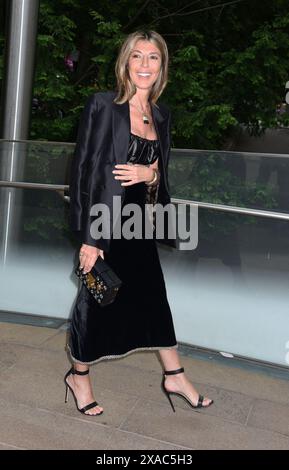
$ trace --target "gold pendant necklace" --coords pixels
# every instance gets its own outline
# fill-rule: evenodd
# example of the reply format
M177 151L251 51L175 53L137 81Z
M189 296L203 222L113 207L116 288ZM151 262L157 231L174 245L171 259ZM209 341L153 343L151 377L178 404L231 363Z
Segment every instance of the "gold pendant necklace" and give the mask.
M146 113L141 110L138 106L133 103L129 103L133 106L137 108L136 109L142 114L142 117L144 124L149 124L150 122L148 117Z

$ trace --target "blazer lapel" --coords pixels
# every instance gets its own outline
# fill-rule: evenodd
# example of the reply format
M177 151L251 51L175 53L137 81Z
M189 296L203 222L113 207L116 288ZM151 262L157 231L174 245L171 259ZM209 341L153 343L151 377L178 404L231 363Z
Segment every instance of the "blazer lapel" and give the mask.
M128 102L121 104L117 104L113 102L112 117L112 124L113 146L117 164L125 164L127 161L127 157L131 127L129 108ZM160 142L162 159L164 163L164 148L166 135L164 126L165 118L160 109L156 105L152 105L152 116L157 135Z
M162 157L163 163L165 166L165 154L166 136L165 132L166 130L164 124L166 122L165 118L161 112L160 108L155 105L152 105L152 115L154 124L156 131L160 144L161 155Z
M121 104L117 104L113 102L112 115L112 128L113 142L114 152L117 164L125 164L127 161L127 156L129 143L130 125L130 120L129 107L128 102Z

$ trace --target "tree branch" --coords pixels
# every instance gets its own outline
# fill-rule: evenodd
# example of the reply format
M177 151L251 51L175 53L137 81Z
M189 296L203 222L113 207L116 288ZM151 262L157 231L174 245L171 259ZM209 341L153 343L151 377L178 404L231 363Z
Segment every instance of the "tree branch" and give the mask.
M130 25L134 23L135 20L139 17L142 12L147 6L151 1L152 0L146 0L145 2L138 11L136 15L123 27L123 30L127 29Z
M202 8L188 12L182 13L177 13L187 7L188 5L180 10L177 10L176 12L166 15L157 18L150 23L153 24L163 19L174 16L184 16L191 15L204 11L211 10L217 8L223 7L242 2L249 0L232 0L234 1L227 2L212 6L210 6Z

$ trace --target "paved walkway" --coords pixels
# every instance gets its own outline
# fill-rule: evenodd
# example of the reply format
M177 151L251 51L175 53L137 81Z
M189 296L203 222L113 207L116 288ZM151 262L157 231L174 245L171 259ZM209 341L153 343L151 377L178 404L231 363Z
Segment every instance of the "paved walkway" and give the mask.
M207 394L216 401L208 410L193 411L180 399L174 398L177 413L173 413L167 400L160 389L161 371L156 353L135 353L122 360L113 360L100 363L91 369L97 400L105 409L104 414L98 417L85 417L76 410L72 396L68 403L64 405L64 389L63 376L69 366L64 350L65 330L6 323L0 324L0 449L82 449L121 450L136 449L140 450L219 449L289 449L289 380L275 378L263 372L235 367L206 360L183 357L183 364L189 377L193 380L201 393Z

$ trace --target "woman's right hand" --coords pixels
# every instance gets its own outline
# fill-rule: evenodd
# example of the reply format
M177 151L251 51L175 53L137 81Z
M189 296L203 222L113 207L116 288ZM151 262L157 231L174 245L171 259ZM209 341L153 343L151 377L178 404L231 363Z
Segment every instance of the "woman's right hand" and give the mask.
M104 259L104 255L103 250L93 246L85 244L82 244L79 255L80 267L81 268L83 268L83 274L90 272L90 271L94 265L99 255Z

